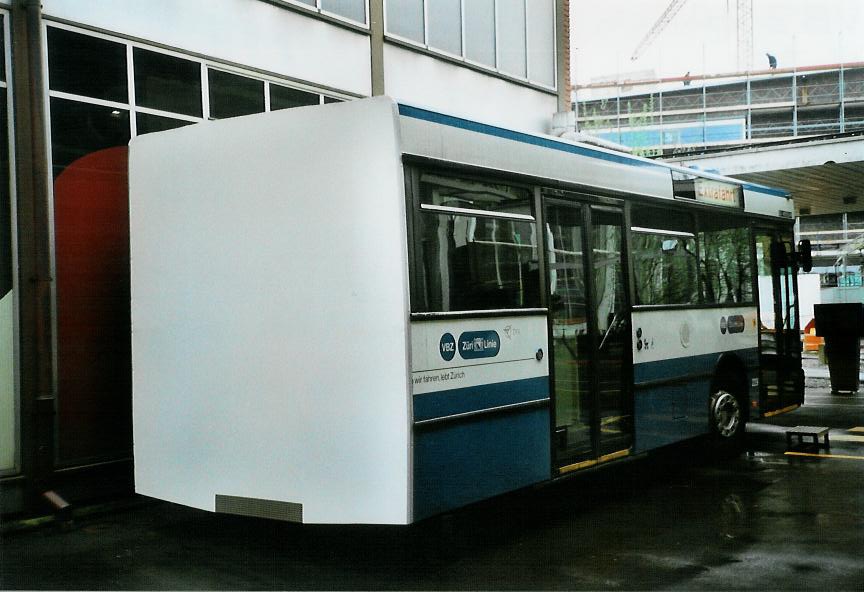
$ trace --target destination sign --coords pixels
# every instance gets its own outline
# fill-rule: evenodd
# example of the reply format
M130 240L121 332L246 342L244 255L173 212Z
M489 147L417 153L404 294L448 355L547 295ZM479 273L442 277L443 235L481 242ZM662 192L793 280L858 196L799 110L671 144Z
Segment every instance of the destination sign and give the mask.
M699 178L695 180L695 198L697 201L727 206L736 207L740 207L740 188L736 185L705 179Z
M730 183L697 177L690 179L673 179L673 189L675 197L691 199L703 203L722 206L739 208L743 206L741 198L742 192L740 186Z

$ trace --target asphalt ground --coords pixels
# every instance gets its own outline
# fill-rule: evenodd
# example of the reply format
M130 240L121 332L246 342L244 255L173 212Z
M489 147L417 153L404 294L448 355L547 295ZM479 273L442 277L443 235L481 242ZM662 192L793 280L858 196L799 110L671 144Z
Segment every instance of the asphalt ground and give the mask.
M409 527L309 526L214 514L138 497L76 510L72 524L22 528L7 523L0 534L0 589L236 589L528 589L649 590L864 590L864 395L832 395L826 379L808 378L805 406L796 411L748 425L747 452L732 460L712 460L701 442L672 447L612 468L579 474L574 479L497 498ZM801 446L787 452L785 428L798 425L830 426L831 449Z

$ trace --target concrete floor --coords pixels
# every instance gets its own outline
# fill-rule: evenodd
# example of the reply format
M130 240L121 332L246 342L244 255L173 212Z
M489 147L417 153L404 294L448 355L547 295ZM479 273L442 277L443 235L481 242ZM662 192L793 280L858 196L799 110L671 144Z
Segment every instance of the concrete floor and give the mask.
M864 432L848 430L864 426L864 391L856 396L831 396L826 380L810 378L806 406L794 412L749 426L749 452L736 460L705 464L703 448L693 445L679 447L608 470L583 474L568 482L506 496L408 528L303 526L212 514L170 504L139 499L76 516L73 526L6 531L0 542L0 589L627 589L742 590L864 590ZM785 456L784 425L828 425L832 427L830 456Z

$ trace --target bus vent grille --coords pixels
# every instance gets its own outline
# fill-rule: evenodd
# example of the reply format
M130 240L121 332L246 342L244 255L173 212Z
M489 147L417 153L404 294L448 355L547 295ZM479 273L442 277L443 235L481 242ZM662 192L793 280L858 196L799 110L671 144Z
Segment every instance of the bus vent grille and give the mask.
M296 503L216 494L215 499L215 511L222 513L302 523L302 504Z

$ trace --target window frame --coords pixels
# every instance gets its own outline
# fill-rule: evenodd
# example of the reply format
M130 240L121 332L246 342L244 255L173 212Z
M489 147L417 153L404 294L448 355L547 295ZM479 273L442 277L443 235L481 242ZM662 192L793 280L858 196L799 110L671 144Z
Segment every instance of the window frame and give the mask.
M631 276L631 310L651 310L697 308L705 306L701 288L699 262L700 253L698 240L699 222L697 213L688 207L681 209L669 207L670 204L639 201L638 206L659 210L668 210L689 217L692 225L692 232L678 231L659 228L642 227L634 222L634 213L631 205L627 221L629 225L626 229L628 237L628 265ZM645 234L653 236L678 236L692 238L694 246L695 266L695 302L683 303L637 304L636 254L638 250L633 244L633 238L635 234ZM651 232L655 230L661 232Z
M135 56L136 50L144 51L161 56L183 60L189 62L198 66L199 70L198 82L199 88L202 83L200 72L201 64L196 60L176 55L172 55L167 52L160 51L156 51L152 49L138 46L131 46L127 51L127 66L133 68L132 75L128 80L135 85L138 81L137 75L138 71L135 67ZM138 89L134 88L130 94L129 98L133 100L135 108L145 114L148 110L170 113L180 116L184 116L192 118L197 121L203 120L204 114L203 96L199 96L201 108L201 116L191 115L174 111L170 111L153 108L149 108L138 104ZM146 113L151 115L160 115L158 113ZM179 117L172 117L178 120ZM199 94L203 95L203 91Z
M534 224L538 239L538 262L542 257L542 237L540 233L537 198L537 184L513 178L503 171L479 171L463 168L456 165L423 159L409 158L403 159L404 166L408 259L410 314L412 319L470 316L494 316L505 312L508 316L546 312L542 305L542 291L536 306L517 308L438 311L415 311L415 303L423 303L423 308L427 307L426 296L426 276L423 272L422 251L419 247L418 216L450 214L468 217L521 222ZM525 190L529 194L528 202L531 212L531 216L500 212L424 204L421 197L420 178L425 173L489 183L499 183Z
M19 326L19 272L18 229L17 225L18 213L16 196L17 192L15 134L16 123L14 111L14 75L12 70L11 11L5 8L0 8L0 13L3 36L4 61L2 65L5 80L0 81L0 91L6 95L6 106L8 170L9 214L11 249L11 257L12 339L11 349L12 359L12 379L13 389L12 396L13 410L13 445L12 466L0 470L0 477L7 477L20 474L22 470L22 453L21 386L20 344L21 336ZM47 52L43 55L47 68Z
M698 303L686 304L632 304L633 311L692 309L712 309L736 307L758 307L757 295L758 290L755 284L757 271L755 256L754 227L765 224L764 218L758 215L746 212L742 209L734 209L713 205L676 198L670 201L662 201L654 199L639 198L628 203L628 223L632 225L632 209L633 205L669 209L674 211L683 212L693 217L697 264ZM701 249L698 237L701 230L701 217L715 215L719 213L734 216L744 220L749 239L750 269L752 284L750 300L742 303L705 303L699 264L701 260ZM631 249L630 265L632 278L631 291L635 303L635 271L633 270ZM633 232L628 228L628 243ZM770 219L770 223L775 224L776 220Z
M734 212L725 212L731 217L744 220L744 224L735 228L743 229L746 233L748 242L746 252L749 259L750 298L741 302L718 302L714 303L706 301L705 286L703 279L703 263L701 242L703 233L700 217L698 213L696 219L697 267L700 301L705 307L740 307L757 306L758 288L754 289L754 282L759 282L756 276L758 272L756 259L754 253L755 247L754 218ZM713 212L718 215L722 212Z
M349 100L355 97L336 91L297 82L273 75L231 65L206 57L146 43L119 35L110 34L45 18L42 24L43 30L43 71L46 83L45 105L48 131L47 142L51 146L50 127L50 98L58 98L122 110L129 112L131 138L138 136L137 123L137 114L142 113L192 123L198 123L214 119L211 113L209 98L209 80L208 71L212 69L264 82L265 113L270 111L270 84L319 95L319 105L324 103L326 98L335 98L341 100ZM47 61L48 44L47 39L47 28L62 29L86 36L107 40L124 45L126 50L127 86L126 102L112 101L50 89L50 71ZM135 48L196 63L200 69L202 113L201 117L194 116L138 105L135 96L135 81L134 54Z
M466 37L465 18L465 4L471 0L461 0L460 18L461 34L461 49L458 55L434 47L429 44L427 0L422 0L424 20L423 25L423 41L421 42L391 32L388 21L388 0L384 0L384 37L386 42L457 64L485 74L491 74L511 82L553 94L557 94L558 86L558 58L559 50L557 42L558 21L560 17L556 9L557 5L556 0L547 0L553 3L553 19L552 28L556 37L553 47L552 60L553 84L549 85L532 78L529 55L530 47L528 20L528 4L533 0L522 0L525 17L523 24L525 42L524 46L526 73L524 77L508 73L500 68L500 49L502 45L499 24L499 0L494 0L494 19L495 65L491 66L478 61L467 58L465 54Z
M355 27L358 26L368 30L370 26L369 19L369 0L364 0L364 13L365 17L364 21L359 21L321 7L321 0L314 0L314 6L300 0L276 0L281 4L290 8L296 8L306 13L335 20Z

